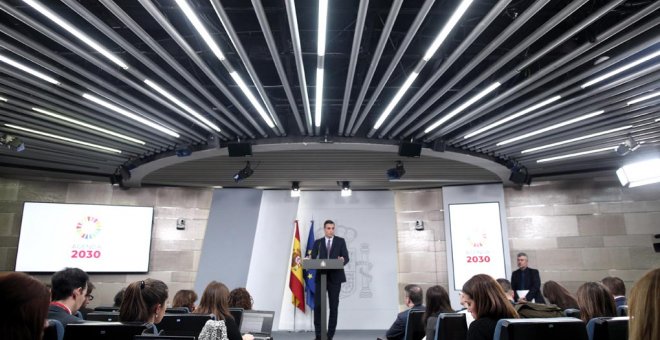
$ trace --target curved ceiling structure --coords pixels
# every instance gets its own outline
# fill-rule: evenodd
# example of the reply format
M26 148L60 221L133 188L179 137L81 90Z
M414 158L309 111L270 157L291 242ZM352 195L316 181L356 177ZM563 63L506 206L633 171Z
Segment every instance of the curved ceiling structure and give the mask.
M111 178L127 185L174 185L288 188L298 180L315 189L336 189L336 181L352 181L357 189L417 188L466 183L507 182L509 168L535 178L611 173L628 158L656 153L660 132L660 2L651 0L515 0L359 0L139 0L59 1L13 0L0 2L0 145L0 173L7 175L41 174L54 177ZM226 145L237 142L253 144L252 158L227 157ZM421 158L399 157L397 147L402 141L422 144ZM406 174L400 181L388 181L385 171L398 160L405 162ZM248 161L256 168L252 177L235 184L230 177ZM620 157L615 148L636 149L630 156ZM177 153L193 152L189 157L176 157ZM16 150L22 140L26 150Z

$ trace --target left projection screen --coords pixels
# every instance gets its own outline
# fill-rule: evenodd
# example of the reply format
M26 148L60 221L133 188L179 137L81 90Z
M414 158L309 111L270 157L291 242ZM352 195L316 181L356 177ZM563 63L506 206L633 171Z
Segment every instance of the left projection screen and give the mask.
M88 272L105 273L143 273L148 271L153 219L153 207L45 203L25 202L24 207L15 270L26 272L55 272L67 267L76 267Z

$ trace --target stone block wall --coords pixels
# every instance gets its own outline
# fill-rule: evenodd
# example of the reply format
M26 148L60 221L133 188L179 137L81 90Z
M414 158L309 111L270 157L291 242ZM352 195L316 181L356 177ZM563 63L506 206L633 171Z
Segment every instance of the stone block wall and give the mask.
M660 254L652 252L653 236L660 233L660 184L629 189L621 187L615 179L589 179L591 180L541 182L519 188L505 188L505 196L512 268L516 268L515 259L517 252L527 252L529 259L530 267L540 269L542 281L553 280L560 282L573 292L585 281L598 281L608 275L621 277L629 290L633 283L648 270L660 266ZM448 283L441 188L417 191L399 191L395 193L398 239L400 304L403 299L403 286L415 282L425 288L437 284L447 287ZM425 223L425 231L415 231L414 226L417 219Z
M9 179L0 177L0 271L10 271L14 269L24 201L63 203L73 203L148 206L154 206L154 221L153 225L149 272L145 274L118 274L90 275L97 289L91 294L96 297L90 306L111 305L114 294L129 283L149 277L162 280L168 284L170 291L170 300L178 289L192 289L196 277L200 254L207 223L212 196L212 189L157 187L123 189L103 183L84 182L38 181ZM186 219L186 230L176 230L176 220L180 218ZM50 275L36 275L45 282L49 282Z

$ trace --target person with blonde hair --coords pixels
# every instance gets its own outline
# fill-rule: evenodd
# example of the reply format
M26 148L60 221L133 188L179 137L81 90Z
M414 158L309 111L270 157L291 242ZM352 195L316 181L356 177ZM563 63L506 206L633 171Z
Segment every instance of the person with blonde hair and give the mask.
M192 290L179 290L175 295L173 299L172 307L175 308L185 307L188 308L189 312L193 312L195 309L195 302L198 297L196 293Z
M518 318L519 316L511 303L507 298L502 288L495 279L485 274L477 274L467 281L464 285L462 291L463 292L468 311L476 319L470 325L467 336L467 340L492 340L494 336L496 324L500 319L507 318Z
M629 340L655 340L660 339L660 268L656 268L645 274L633 287L630 294L629 302Z
M580 313L580 319L586 323L593 318L598 317L612 317L616 316L616 306L612 294L606 286L598 282L586 282L579 287L577 291L577 300Z
M229 299L229 290L225 284L215 281L213 281L208 284L203 293L199 304L193 313L200 314L214 314L217 321L224 321L224 327L220 326L221 329L226 330L226 337L230 340L244 340L253 339L252 335L248 334L241 336L238 326L230 312L228 303ZM209 337L207 333L217 333L214 331L212 332L207 330L205 325L205 328L200 335L200 339Z

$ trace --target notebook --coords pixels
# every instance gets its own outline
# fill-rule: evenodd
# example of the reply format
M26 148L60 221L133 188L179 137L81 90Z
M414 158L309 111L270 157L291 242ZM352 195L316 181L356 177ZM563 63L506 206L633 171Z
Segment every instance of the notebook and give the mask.
M240 330L241 334L249 333L253 335L256 340L267 340L271 339L271 335L274 316L274 311L267 311L245 310L243 313L243 318Z

